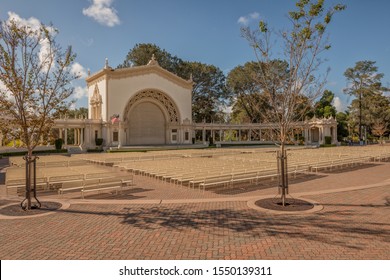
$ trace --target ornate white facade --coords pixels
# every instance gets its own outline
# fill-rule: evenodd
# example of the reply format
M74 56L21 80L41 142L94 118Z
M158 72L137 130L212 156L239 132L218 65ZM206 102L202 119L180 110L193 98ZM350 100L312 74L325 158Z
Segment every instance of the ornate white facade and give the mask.
M86 79L89 99L89 112L88 119L100 122L92 123L90 128L87 146L95 146L95 138L104 138L104 146L145 145L190 144L192 140L191 128L192 120L192 108L191 104L193 80L185 80L161 68L153 56L148 65L121 69L113 69L106 64L104 68Z

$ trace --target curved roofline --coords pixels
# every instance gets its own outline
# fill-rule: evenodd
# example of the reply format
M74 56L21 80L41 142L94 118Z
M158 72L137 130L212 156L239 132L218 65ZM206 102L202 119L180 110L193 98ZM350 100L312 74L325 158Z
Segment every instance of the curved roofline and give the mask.
M110 68L105 68L94 74L86 78L87 85L93 84L92 83L106 75L106 79L121 79L129 77L139 76L148 74L153 73L158 75L184 88L193 90L193 83L192 79L186 80L172 73L158 65L154 64L155 65L148 65L125 68L114 69Z

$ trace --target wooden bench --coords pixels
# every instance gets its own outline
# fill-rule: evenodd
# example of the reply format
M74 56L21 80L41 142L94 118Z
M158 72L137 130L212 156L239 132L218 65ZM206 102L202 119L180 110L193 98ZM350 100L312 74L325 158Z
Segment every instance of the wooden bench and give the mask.
M94 173L88 173L84 175L84 178L85 180L94 179L109 178L115 176L112 172L104 171L106 172Z
M15 191L12 194L18 195L18 188L23 188L24 191L26 188L26 182L25 178L20 178L18 179L10 179L6 180L6 191L7 195L11 194L10 191L13 190ZM36 185L37 189L40 188L46 189L47 187L47 185L46 178L36 178ZM31 186L33 186L33 182L31 182Z
M314 170L317 174L318 170L324 169L327 170L329 167L330 169L333 163L333 160L328 160L326 161L320 161L314 164L310 167L310 171L314 172Z
M58 190L58 194L61 195L65 192L69 192L83 189L84 181L85 180L70 180L72 181L67 181L61 182L61 185L59 189Z
M115 178L110 178L110 180L99 180L99 182L95 184L88 184L84 185L81 191L81 195L84 200L84 197L85 193L93 192L97 192L99 193L103 191L111 190L115 190L117 195L118 191L123 189L123 184L121 179ZM109 178L104 178L107 179Z
M47 183L48 189L57 189L59 192L60 195L62 192L63 191L59 191L64 183L79 182L81 181L82 182L84 178L84 175L80 174L75 174L71 175L65 175L48 177L47 179Z
M134 180L133 175L126 175L126 176L121 178L122 186L122 187L133 186L134 184Z
M306 173L310 170L311 166L310 164L299 164L293 163L288 166L288 173L294 175L294 178L296 178L297 174L300 173Z
M362 156L364 157L345 158L339 159L335 159L319 162L314 165L311 166L311 171L319 172L317 171L320 169L331 170L334 168L340 168L352 166L359 164L364 164L362 163L368 162L373 158L369 156Z
M257 184L258 176L259 172L255 171L252 171L250 172L236 173L232 175L232 179L231 182L233 187L234 185L234 183L249 182L247 181L252 182L256 181Z
M173 177L170 177L170 183L183 185L183 183L189 182L194 179L197 173L192 172L188 172L188 173L179 174Z
M221 185L228 186L232 184L233 175L220 175L218 176L206 177L203 182L199 184L199 189L202 188L204 193L206 187Z
M226 175L226 173L222 173L221 171L215 171L205 172L203 171L199 172L199 169L195 174L194 172L194 176L193 180L189 181L189 184L190 188L194 188L204 182L206 178L224 176L222 175Z

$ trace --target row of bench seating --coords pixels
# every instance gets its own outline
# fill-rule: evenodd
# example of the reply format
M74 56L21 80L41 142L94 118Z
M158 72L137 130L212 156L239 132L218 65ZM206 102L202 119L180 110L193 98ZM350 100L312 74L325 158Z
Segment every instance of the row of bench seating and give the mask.
M86 193L95 192L99 192L111 190L115 190L116 192L121 191L125 188L134 185L133 175L126 175L126 177L111 177L91 179L86 179L78 181L70 181L64 182L58 190L58 194L61 195L65 192L80 191L83 199Z
M316 173L320 170L328 170L330 171L337 168L352 167L358 165L360 165L374 160L371 156L361 156L359 157L347 158L337 159L323 160L311 165L310 170L311 171Z
M187 162L183 159L177 160L165 161L163 166L162 162L136 163L126 163L118 164L117 167L139 174L156 178L161 180L179 185L189 185L191 188L196 186L203 190L207 187L219 185L233 186L237 182L252 181L257 182L262 179L278 177L278 173L276 169L276 154L268 152L260 155L253 153L242 153L231 158L227 157L203 159L201 164L193 159ZM329 150L330 153L325 153L324 150L296 151L289 151L288 174L295 176L300 173L313 172L317 172L321 170L332 170L336 168L343 168L366 163L376 159L384 160L383 151L377 153L380 155L374 155L370 152L360 153L338 149L337 153Z
M120 163L116 165L117 169L130 171L134 174L139 174L179 185L187 185L191 188L198 188L203 191L207 188L220 185L231 186L244 182L253 182L257 183L261 180L278 177L275 152L254 150L249 152L242 152L234 151L230 156L223 153L205 153L206 158L202 157L202 153L193 153L194 157L186 158L181 157L175 158L176 154L169 158L167 154L153 156L155 160L151 160L151 156L145 156L143 160L133 161L124 157ZM372 161L382 161L390 159L390 152L388 147L384 149L354 149L344 148L330 149L292 150L288 151L288 173L295 176L300 173L315 172L322 170L330 170L362 164ZM49 176L46 171L41 172L39 176L47 175L37 179L37 188L58 190L59 194L72 191L80 191L83 198L85 193L111 190L120 191L124 186L124 181L112 176L112 172L87 174L73 174ZM21 187L25 184L23 179L7 180L7 190ZM115 158L105 158L104 163L115 162ZM133 176L125 185L132 184ZM78 169L83 172L84 167L79 165ZM92 165L105 170L107 167ZM50 172L56 168L46 168ZM91 169L89 164L85 170ZM67 167L70 171L73 167Z
M59 195L63 194L65 192L80 190L83 197L85 192L102 191L112 189L122 189L125 187L134 185L133 174L126 174L124 175L116 173L115 174L111 173L104 173L100 174L96 173L90 174L65 175L41 178L36 178L36 186L37 190L57 190ZM20 191L24 191L26 184L25 179L18 178L20 179L7 179L6 186L7 194L16 194Z

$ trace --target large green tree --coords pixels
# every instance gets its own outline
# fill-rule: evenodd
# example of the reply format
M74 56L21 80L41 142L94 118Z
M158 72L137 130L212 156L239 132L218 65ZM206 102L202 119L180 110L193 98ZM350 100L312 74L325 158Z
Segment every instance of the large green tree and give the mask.
M248 28L243 28L242 33L255 51L259 69L256 81L266 97L269 104L272 108L272 113L267 113L264 117L278 125L278 132L280 144L279 159L281 163L281 174L282 202L284 206L287 187L287 174L284 165L286 158L285 146L288 140L303 95L310 101L314 101L321 93L326 80L318 74L322 62L321 53L330 48L327 39L326 31L335 13L346 8L342 5L336 5L326 8L324 0L311 1L307 0L296 1L296 8L289 12L288 16L291 26L280 32L274 34L265 21L260 21L258 30L254 32ZM272 63L277 60L287 61L288 65L285 71L280 71L282 64ZM275 43L283 52L276 51L271 35L276 35L278 39Z
M333 106L334 94L332 91L326 90L325 89L322 96L319 101L316 102L314 106L315 116L319 118L323 118L323 117L327 118L336 116L336 109L334 105Z
M259 66L257 62L246 62L243 66L238 66L230 71L227 77L227 85L232 93L233 104L232 119L238 122L243 122L260 123L265 122L262 112L269 110L267 100L261 93L262 89L256 80L256 76L259 70Z
M2 114L8 118L6 124L10 128L8 132L13 134L16 139L20 139L27 150L26 162L30 170L33 159L32 150L41 142L41 136L50 130L59 111L66 111L70 104L69 98L73 92L71 81L77 78L71 71L71 66L75 59L75 55L70 46L64 50L56 43L56 36L59 32L53 27L42 24L38 27L28 26L19 21L11 19L7 21L0 21L0 107ZM27 209L31 209L30 184L30 177L26 177L26 191Z
M360 141L363 141L363 128L370 130L373 123L377 121L381 117L385 122L388 117L386 112L388 112L388 98L384 96L384 92L388 91L388 89L382 85L381 81L384 76L384 73L378 73L378 69L375 61L357 61L355 66L347 69L344 74L347 80L348 85L344 92L349 95L356 97L351 103L350 110L350 114L351 122L358 123L358 133Z
M184 62L181 73L188 78L192 76L193 82L194 82L192 94L192 99L193 121L198 122L206 121L207 122L223 121L223 109L231 95L226 86L226 79L222 70L215 66L198 62Z
M258 79L261 74L262 69L268 67L264 65L260 68L259 63L260 62L252 61L236 67L229 72L227 79L227 85L232 94L232 100L233 106L232 119L238 122L262 123L271 121L269 117L273 112L268 100L267 95L263 87L258 83ZM302 120L306 117L312 117L313 115L310 100L302 95L296 98L297 104L295 109L294 120ZM278 72L277 76L288 80L289 67L287 62L279 60L274 60L269 62L269 67L273 69L272 71Z
M171 54L167 51L154 44L146 43L141 44L137 44L131 49L129 51L123 63L116 68L126 68L134 66L142 66L147 64L150 60L153 54L154 55L160 66L165 69L183 78L185 78L181 72L181 68L183 64L183 60Z
M118 66L120 68L146 65L154 54L156 59L161 67L175 74L184 79L188 79L192 78L194 83L192 95L192 100L193 122L199 122L205 121L207 122L223 120L223 109L225 104L229 99L230 93L227 89L225 82L226 77L217 66L196 62L185 61L170 53L154 44L137 44L134 48L129 51L123 63Z
M338 141L342 141L349 136L350 136L349 133L348 127L349 129L348 120L349 112L337 112L336 116L337 124L337 139Z

